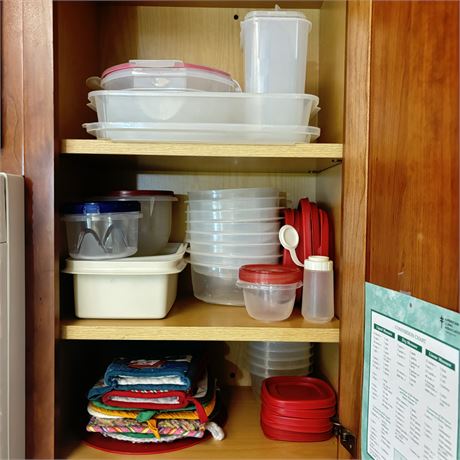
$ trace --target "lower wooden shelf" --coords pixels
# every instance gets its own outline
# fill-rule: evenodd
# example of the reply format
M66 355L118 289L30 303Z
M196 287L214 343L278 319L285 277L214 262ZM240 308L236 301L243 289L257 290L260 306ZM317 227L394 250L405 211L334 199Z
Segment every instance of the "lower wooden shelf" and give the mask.
M209 440L188 449L161 455L161 458L204 459L328 459L337 458L337 439L333 437L327 441L315 443L289 442L275 441L265 438L259 424L259 405L249 387L233 387L228 404L228 420L225 426L226 438L222 441ZM81 443L66 451L68 459L127 459L127 455L118 455L100 451ZM142 458L160 458L156 455L147 455Z
M252 319L248 315L244 307L237 307L208 304L191 297L178 299L166 318L159 320L101 320L81 319L61 320L60 338L67 340L183 340L264 341L307 342L319 342L338 343L340 335L339 320L335 319L325 324L316 324L305 321L296 307L289 320L272 323L266 323Z

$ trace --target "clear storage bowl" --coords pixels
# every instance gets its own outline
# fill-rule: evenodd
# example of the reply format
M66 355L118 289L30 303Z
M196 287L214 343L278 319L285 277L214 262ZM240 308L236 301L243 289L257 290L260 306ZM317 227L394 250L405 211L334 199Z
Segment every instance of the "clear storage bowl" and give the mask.
M131 201L121 203L111 202L99 202L77 203L64 206L62 219L65 223L68 248L70 256L75 259L90 260L122 258L136 254L138 247L138 224L141 216L139 203Z
M263 321L281 321L287 319L291 315L295 301L296 289L302 286L302 282L298 282L290 284L266 284L268 285L243 282L239 280L236 285L242 288L244 297L245 305L248 313L252 318Z
M200 243L193 241L190 242L191 252L213 254L220 254L228 256L259 256L270 255L279 253L280 247L280 242L260 244L244 244L238 245L222 243L218 243L214 244L210 243Z
M140 202L142 217L139 223L139 238L137 256L149 256L156 255L165 248L169 240L171 229L172 203L178 200L171 191L130 190L113 192L108 199L122 201L131 200L135 200Z
M231 221L266 219L279 217L280 210L284 208L276 207L272 207L268 208L252 208L244 209L203 211L191 210L187 211L188 220L195 220L199 221L208 220L227 221Z
M246 257L236 256L218 255L203 253L190 252L190 259L192 264L208 265L213 266L238 267L249 264L257 263L266 264L276 264L282 256L282 254L274 254L262 256L255 256L247 254Z
M259 397L263 380L270 377L275 376L304 376L309 375L312 371L312 367L307 367L305 368L294 369L288 370L274 370L263 372L258 373L259 369L255 367L255 373L251 372L251 382L253 391L256 396Z
M243 197L218 199L191 199L185 203L187 203L190 211L214 211L237 210L242 210L250 208L271 208L278 207L280 203L280 198L277 193L275 195L268 197L253 197L249 200ZM189 192L189 194L195 192Z
M238 268L215 267L202 265L192 264L191 269L193 292L195 297L205 302L226 305L243 306L244 302L242 292L236 285L236 281L238 277Z
M278 232L260 233L246 234L248 233L231 233L209 232L188 232L186 235L186 241L194 243L206 243L211 244L215 243L234 244L256 244L258 243L263 244L270 243L275 244L273 243L279 244L279 236Z
M283 360L273 360L262 357L252 355L248 355L248 363L252 366L257 366L262 369L285 370L296 369L305 367L311 365L312 355L308 354L295 359Z
M263 354L268 355L273 354L274 356L278 356L282 354L288 356L287 353L296 353L305 351L311 349L312 345L310 342L277 342L267 341L265 342L248 342L248 349L251 351L265 353ZM279 359L278 357L275 359Z
M280 228L281 219L268 219L263 221L241 221L237 222L231 221L187 221L187 231L192 232L211 232L234 233L269 233L278 232Z
M212 200L243 199L247 201L250 198L271 198L279 195L278 189L270 188L238 188L234 189L219 189L209 190L193 191L188 193L189 199L190 201L199 200ZM257 204L250 207L259 207Z

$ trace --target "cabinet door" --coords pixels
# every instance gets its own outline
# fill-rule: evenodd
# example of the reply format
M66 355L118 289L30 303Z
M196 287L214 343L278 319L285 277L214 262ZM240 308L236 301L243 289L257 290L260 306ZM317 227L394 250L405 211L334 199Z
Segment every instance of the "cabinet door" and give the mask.
M459 264L459 3L450 1L408 1L404 2L375 2L373 9L373 26L371 56L370 132L368 234L368 281L398 291L405 291L416 297L453 310L458 310Z

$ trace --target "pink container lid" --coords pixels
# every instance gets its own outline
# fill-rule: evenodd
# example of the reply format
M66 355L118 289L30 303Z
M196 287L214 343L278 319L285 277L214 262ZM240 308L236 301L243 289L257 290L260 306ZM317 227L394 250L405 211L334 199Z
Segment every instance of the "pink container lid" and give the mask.
M200 65L188 63L177 60L131 60L131 61L113 66L106 69L102 74L101 78L103 78L114 72L128 69L141 68L150 68L165 69L182 68L198 70L215 74L231 79L231 75L221 70Z

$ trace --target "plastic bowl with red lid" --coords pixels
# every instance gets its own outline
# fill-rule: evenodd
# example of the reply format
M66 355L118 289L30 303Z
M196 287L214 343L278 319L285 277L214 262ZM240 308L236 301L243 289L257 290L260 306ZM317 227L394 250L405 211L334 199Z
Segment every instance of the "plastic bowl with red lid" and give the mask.
M279 265L265 264L255 264L251 265L244 265L239 270L239 278L237 282L237 286L243 289L243 294L246 308L248 313L252 318L263 321L281 321L287 319L291 315L294 305L296 289L302 285L302 272L297 268Z
M120 64L104 70L101 79L92 76L88 84L94 87L98 83L103 90L123 90L136 89L178 91L200 91L223 92L241 92L240 85L227 73L221 70L195 64L188 63L178 60L130 60L129 62Z

